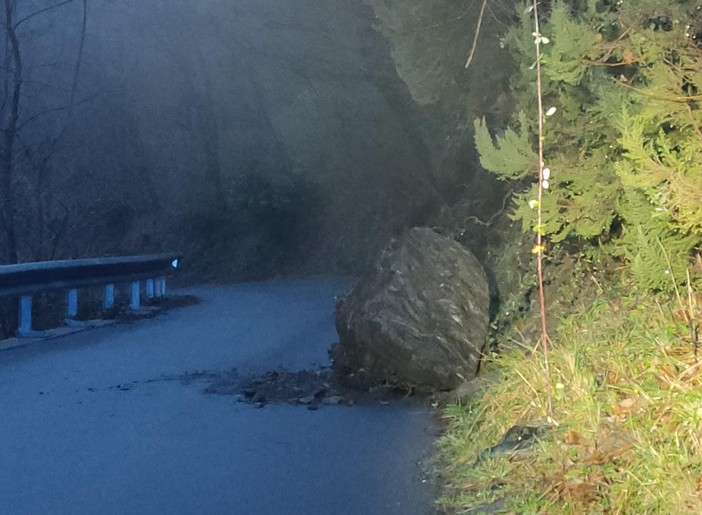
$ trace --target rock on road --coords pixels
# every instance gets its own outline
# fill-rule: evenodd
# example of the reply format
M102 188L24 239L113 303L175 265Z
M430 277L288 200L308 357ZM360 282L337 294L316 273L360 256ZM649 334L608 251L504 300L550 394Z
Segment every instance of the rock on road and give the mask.
M202 383L171 380L188 372L238 369L243 375L282 367L293 370L327 362L327 349L336 339L333 322L334 299L347 282L339 279L303 279L188 290L202 299L199 305L172 310L153 319L112 325L0 353L0 514L125 514L426 515L434 513L431 487L423 483L420 463L429 458L436 428L428 409L409 405L326 406L317 411L289 405L268 405L261 409L235 401L232 396L204 395Z

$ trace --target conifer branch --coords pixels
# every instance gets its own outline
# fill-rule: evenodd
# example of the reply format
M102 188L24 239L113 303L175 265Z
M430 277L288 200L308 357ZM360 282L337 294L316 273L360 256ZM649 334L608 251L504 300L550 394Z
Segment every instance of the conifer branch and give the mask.
M695 121L692 108L688 102L686 105L690 120L693 128L701 139L702 139L702 132Z

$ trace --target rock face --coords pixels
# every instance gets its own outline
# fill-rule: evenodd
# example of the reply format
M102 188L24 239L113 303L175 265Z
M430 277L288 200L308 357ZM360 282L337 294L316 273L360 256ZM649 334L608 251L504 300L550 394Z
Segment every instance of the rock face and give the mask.
M383 382L414 387L426 391L453 389L476 374L489 325L489 303L488 282L482 266L472 254L459 244L427 228L415 228L389 246L371 274L363 277L353 290L338 301L336 312L336 326L341 341L332 353L335 371L344 379L357 386L366 386Z

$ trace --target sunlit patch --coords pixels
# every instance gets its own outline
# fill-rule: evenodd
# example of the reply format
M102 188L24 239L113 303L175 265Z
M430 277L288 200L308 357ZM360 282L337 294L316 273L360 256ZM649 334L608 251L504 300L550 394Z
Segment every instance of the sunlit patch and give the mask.
M541 244L539 245L534 245L531 250L532 254L536 255L543 254L541 253L545 252L545 245Z

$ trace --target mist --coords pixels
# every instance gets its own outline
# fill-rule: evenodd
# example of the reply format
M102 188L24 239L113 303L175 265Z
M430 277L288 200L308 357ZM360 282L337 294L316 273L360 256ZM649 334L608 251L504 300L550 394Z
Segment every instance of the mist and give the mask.
M12 20L23 73L18 77L12 37L4 38L3 124L2 221L0 256L6 262L182 250L203 279L259 277L288 273L354 272L370 263L390 237L426 219L442 203L435 168L425 140L426 115L413 100L405 83L398 77L390 43L374 28L375 14L359 1L186 1L90 0L56 1L18 0L3 16ZM21 87L14 126L12 104L17 79Z

